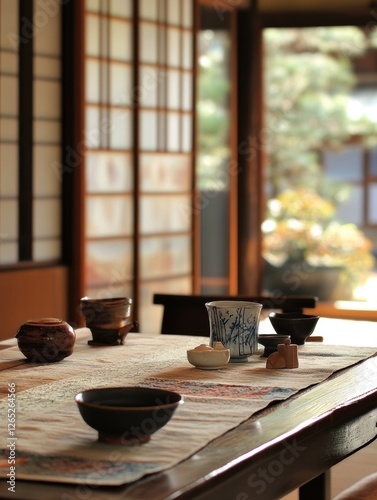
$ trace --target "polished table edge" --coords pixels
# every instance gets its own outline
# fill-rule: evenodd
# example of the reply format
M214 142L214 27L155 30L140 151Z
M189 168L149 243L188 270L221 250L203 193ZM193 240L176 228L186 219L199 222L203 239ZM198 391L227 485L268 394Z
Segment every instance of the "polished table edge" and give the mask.
M240 425L212 442L189 458L168 470L145 477L135 483L111 488L86 485L72 485L23 481L17 481L17 500L29 500L34 498L37 491L39 499L62 498L79 498L84 490L89 494L86 498L97 500L126 498L132 500L148 498L152 490L154 499L218 499L219 495L223 498L239 500L257 499L268 500L281 497L324 472L337 463L374 440L377 434L377 357L373 357L350 368L339 371L325 381L301 392L282 402L272 405L256 414ZM12 493L0 490L4 498L15 498Z
M170 469L160 474L168 479L167 483L177 488L177 472L192 474L194 468L199 477L196 481L167 496L155 497L160 498L181 498L197 498L216 499L221 495L225 498L236 498L243 500L254 498L269 500L279 498L321 474L337 463L375 439L377 435L377 358L374 357L356 366L338 373L323 383L302 392L285 401L260 412L242 424L218 439L175 468L173 476ZM283 473L286 477L284 486L281 476L278 483L272 473L267 479L264 492L261 484L256 484L261 478L259 472L268 469L280 455L290 449L296 450L299 456L291 464L285 463ZM146 488L156 491L161 478L151 477L147 484L131 485L126 498L142 498L147 492ZM323 459L323 440L328 435L333 441L333 448L326 451L326 460ZM241 483L245 486L236 495L237 488ZM357 434L353 441L349 439L352 432ZM313 444L317 447L317 460L313 449ZM273 472L280 476L279 467ZM251 441L244 438L248 433ZM249 485L255 486L254 491ZM353 385L357 381L357 388ZM210 461L211 467L206 464Z

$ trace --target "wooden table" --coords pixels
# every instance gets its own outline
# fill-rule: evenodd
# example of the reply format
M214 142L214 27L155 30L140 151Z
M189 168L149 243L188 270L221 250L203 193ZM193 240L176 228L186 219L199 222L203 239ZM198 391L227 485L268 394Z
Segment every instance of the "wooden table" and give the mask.
M139 500L152 499L215 499L222 498L239 500L260 499L271 500L282 496L301 486L300 499L312 499L329 498L328 472L331 467L374 440L377 435L377 358L373 357L350 368L337 373L329 379L257 414L231 431L215 440L191 457L171 469L145 478L127 486L111 488L17 481L17 500L58 498L71 499L81 498L110 500L123 498ZM320 333L324 335L327 327L334 335L339 331L339 343L355 343L354 323L346 320L342 323L334 320L322 321ZM377 325L370 323L363 325L372 332L361 342L370 345L377 343ZM3 483L0 488L1 498L15 498L14 494L5 490ZM361 331L362 323L357 323L357 331Z

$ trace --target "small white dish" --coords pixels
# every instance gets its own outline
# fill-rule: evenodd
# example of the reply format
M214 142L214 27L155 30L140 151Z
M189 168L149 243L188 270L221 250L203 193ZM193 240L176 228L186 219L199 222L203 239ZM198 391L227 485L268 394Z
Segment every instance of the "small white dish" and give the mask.
M230 350L225 348L221 342L215 342L213 347L203 344L201 344L195 348L187 351L187 358L190 363L197 368L202 369L209 370L213 370L222 368L229 362L230 356Z

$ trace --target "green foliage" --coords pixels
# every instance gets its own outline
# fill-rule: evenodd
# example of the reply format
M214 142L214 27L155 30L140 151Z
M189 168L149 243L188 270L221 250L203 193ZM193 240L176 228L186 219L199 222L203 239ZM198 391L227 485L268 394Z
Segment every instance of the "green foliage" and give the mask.
M268 29L264 31L265 53L264 81L266 131L266 179L274 196L288 187L310 186L320 188L323 183L320 154L324 147L331 148L339 147L356 134L364 137L369 144L375 144L376 124L365 116L355 119L350 117L349 110L351 94L356 84L351 57L363 54L370 42L361 29L351 27L331 27L296 29Z
M355 224L342 224L334 218L336 206L348 199L352 188L347 184L328 180L324 176L321 164L322 149L340 149L351 138L358 138L366 146L376 146L377 125L366 114L356 117L350 113L350 104L357 80L353 70L352 57L363 55L370 45L377 45L376 37L367 37L366 32L355 27L323 27L299 29L265 29L265 75L266 161L265 178L272 197L268 202L266 218L262 226L263 238L263 255L267 261L276 266L295 260L304 261L313 266L339 266L343 268L341 276L343 288L352 291L363 282L374 265L371 242Z
M226 170L230 155L229 140L229 101L230 81L228 73L227 58L229 46L229 41L225 33L206 31L199 36L199 68L197 109L198 121L198 146L199 154L197 160L198 181L200 190L223 190L227 188L226 175Z

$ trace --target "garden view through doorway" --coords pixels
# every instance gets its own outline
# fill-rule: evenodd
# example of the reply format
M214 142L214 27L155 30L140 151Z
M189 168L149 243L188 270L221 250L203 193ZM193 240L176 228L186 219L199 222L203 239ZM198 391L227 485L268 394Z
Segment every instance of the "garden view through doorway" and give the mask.
M265 218L262 224L264 269L263 274L264 290L270 292L277 288L291 294L315 293L322 300L372 302L376 279L377 219L377 33L350 26L340 27L296 28L270 28L264 30L264 155ZM321 289L310 289L312 279L325 286Z

